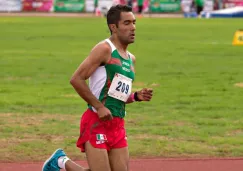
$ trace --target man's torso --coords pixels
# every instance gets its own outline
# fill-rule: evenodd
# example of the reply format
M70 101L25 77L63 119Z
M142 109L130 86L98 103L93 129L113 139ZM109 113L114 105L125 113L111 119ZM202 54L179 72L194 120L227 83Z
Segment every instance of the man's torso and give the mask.
M106 39L106 40L110 45L112 49L111 57L107 64L103 66L98 67L96 71L92 74L89 80L89 86L92 92L96 97L98 99L111 111L112 115L123 118L125 115L125 103L131 92L132 88L132 82L135 76L133 62L130 54L128 54L129 58L127 59L121 57L119 53L115 47L110 41ZM90 106L89 106L94 112L96 110Z

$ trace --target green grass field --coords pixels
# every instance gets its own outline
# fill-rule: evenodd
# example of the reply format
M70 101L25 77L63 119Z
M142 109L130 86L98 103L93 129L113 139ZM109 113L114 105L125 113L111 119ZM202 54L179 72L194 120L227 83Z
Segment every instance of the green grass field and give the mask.
M219 157L243 156L243 90L242 86L243 82L243 47L232 46L234 32L243 27L241 19L174 19L138 18L136 43L131 45L129 49L137 57L136 68L136 79L134 85L134 90L144 87L150 87L154 89L154 99L149 103L135 103L127 106L126 123L131 157ZM70 77L95 44L109 36L109 32L104 18L45 18L31 17L27 18L7 17L0 17L0 24L0 113L1 117L0 124L0 161L43 161L58 147L63 148L72 159L81 159L85 157L75 145L79 132L79 120L87 105L75 92L69 82Z

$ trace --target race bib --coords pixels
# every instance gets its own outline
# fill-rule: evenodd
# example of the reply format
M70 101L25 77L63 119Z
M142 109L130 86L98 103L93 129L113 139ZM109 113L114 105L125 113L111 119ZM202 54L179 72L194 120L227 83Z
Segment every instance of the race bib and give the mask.
M114 78L113 79L110 87L108 93L109 96L115 98L124 102L126 102L129 97L131 93L132 85L132 79L129 78L123 75L119 74L115 74Z

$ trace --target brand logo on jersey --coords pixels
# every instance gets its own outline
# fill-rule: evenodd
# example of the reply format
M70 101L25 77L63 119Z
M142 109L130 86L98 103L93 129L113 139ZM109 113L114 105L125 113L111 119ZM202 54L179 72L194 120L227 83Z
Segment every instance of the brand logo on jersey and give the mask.
M130 72L131 70L125 67L122 67L123 70L127 72Z
M122 64L125 65L129 67L130 65L130 64L124 61L123 60Z
M122 65L123 65L122 69L127 72L131 72L131 69L130 64L124 61L122 61ZM126 67L125 68L125 66L126 66ZM127 67L128 67L128 68L127 69Z

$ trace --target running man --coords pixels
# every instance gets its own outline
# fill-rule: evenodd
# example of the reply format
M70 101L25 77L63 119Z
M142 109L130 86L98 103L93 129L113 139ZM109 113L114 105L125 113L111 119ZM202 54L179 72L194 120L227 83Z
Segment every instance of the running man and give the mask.
M89 104L87 109L82 116L80 123L80 136L77 141L77 145L82 151L86 153L88 164L91 171L128 171L129 155L126 133L124 126L124 118L126 114L125 107L126 104L138 101L150 101L153 93L152 89L145 88L136 92L132 92L132 84L135 74L134 66L136 57L127 51L127 46L135 41L136 20L131 7L124 5L111 6L107 14L107 23L112 36L98 43L91 51L89 55L80 65L74 73L70 81L71 84L79 95ZM69 171L81 171L88 170L76 164L68 158L62 149L58 149L53 154L43 165L43 171L58 171L62 169ZM89 85L84 82L89 78Z

